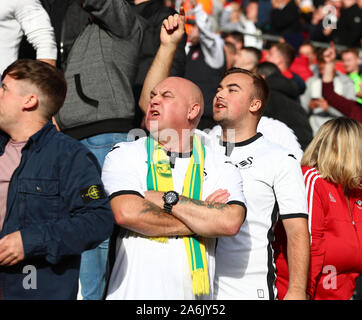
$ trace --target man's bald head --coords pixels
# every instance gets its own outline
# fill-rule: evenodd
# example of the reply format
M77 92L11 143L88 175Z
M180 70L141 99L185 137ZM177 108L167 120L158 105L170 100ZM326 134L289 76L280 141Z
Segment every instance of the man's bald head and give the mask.
M191 81L187 79L180 77L169 77L159 83L156 87L165 87L163 86L169 87L176 91L184 97L186 103L184 108L192 108L196 105L199 106L198 115L193 119L191 121L196 129L199 122L204 111L204 100L203 95L199 87Z

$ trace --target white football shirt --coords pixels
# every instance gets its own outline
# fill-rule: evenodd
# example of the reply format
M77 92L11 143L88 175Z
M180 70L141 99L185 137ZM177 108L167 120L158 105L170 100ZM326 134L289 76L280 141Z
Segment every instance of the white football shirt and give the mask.
M168 237L168 243L162 243L138 236L125 229L122 236L117 238L117 249L115 261L108 286L107 299L140 299L144 300L153 299L195 299L192 290L192 281L188 263L184 241L182 237ZM111 197L124 194L136 194L143 196L147 188L147 154L145 144L145 137L132 142L123 142L116 145L106 157L102 173L102 178L107 194ZM221 154L217 154L205 145L205 160L202 196L203 200L213 192L220 188L228 189L230 195L229 200L244 206L245 201L242 191L242 180L238 169L232 163L224 163L228 159ZM174 186L174 190L181 194L185 175L190 159L190 154L173 154L169 153ZM205 241L206 246L210 284L210 295L206 299L212 299L215 264L215 239L210 238Z
M216 252L215 295L216 299L275 299L276 295L275 280L275 268L271 243L274 239L273 228L280 214L281 219L297 217L307 217L307 207L306 194L301 170L299 162L289 151L265 139L263 134L259 133L244 142L228 145L219 141L213 145L220 153L226 154L233 163L238 166L243 180L243 192L246 198L247 214L246 219L237 235L233 237L219 237Z

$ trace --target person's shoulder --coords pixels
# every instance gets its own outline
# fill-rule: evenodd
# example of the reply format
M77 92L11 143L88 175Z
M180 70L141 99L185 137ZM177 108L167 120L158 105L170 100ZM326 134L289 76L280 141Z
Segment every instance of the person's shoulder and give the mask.
M301 168L305 183L307 188L308 188L312 185L323 185L326 183L328 183L321 175L317 168L309 166L302 166Z
M75 152L84 150L84 151L88 150L81 142L61 132L57 131L56 131L52 137L51 140L51 146L55 146L58 151L63 152Z
M265 156L268 156L269 153L278 154L284 155L284 154L288 152L288 150L282 146L270 140L263 134L260 138L258 142L258 146L260 150L261 149L265 150Z
M146 137L141 137L140 139L120 142L114 145L109 151L107 156L112 154L113 155L119 155L123 157L135 157L141 152L145 152L146 150Z
M302 171L306 188L307 193L311 192L311 190L319 192L319 196L328 195L329 191L333 189L338 188L335 184L322 177L320 173L317 168L306 166L302 166Z
M281 145L267 139L266 137L262 136L259 142L258 147L258 154L265 164L266 163L272 164L276 168L284 165L288 162L292 162L296 161L299 165L298 155L295 155L294 152L288 149Z

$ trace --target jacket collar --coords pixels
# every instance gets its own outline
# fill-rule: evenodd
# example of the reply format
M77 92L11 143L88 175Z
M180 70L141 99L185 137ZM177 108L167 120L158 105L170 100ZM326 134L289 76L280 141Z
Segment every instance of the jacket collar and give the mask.
M26 145L30 147L32 145L34 145L35 151L39 151L42 146L50 139L53 134L49 134L52 130L56 130L54 125L53 125L51 121L48 121L40 130L30 137Z
M26 143L26 147L29 146L34 145L36 151L39 151L42 146L50 139L50 135L48 133L53 130L56 130L54 126L51 121L49 121L37 132L29 138L28 142ZM5 149L6 146L10 138L6 133L0 130L0 156L4 153Z

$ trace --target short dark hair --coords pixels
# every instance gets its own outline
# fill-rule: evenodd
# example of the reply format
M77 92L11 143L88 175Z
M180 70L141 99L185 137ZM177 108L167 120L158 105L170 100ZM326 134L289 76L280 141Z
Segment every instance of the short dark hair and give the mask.
M359 53L357 49L352 47L351 47L349 48L348 48L342 51L341 55L345 54L346 53L351 53L355 55L357 57L359 57Z
M303 46L309 46L311 47L313 52L315 53L316 51L315 45L314 47L313 45L309 40L305 40L300 46L299 48Z
M47 63L38 60L24 59L20 59L8 66L2 74L2 81L7 75L16 80L25 80L36 86L41 93L43 97L39 97L39 104L45 117L50 120L52 116L56 114L62 106L66 97L67 87L63 72Z
M254 56L256 61L259 62L261 60L262 56L262 51L257 48L253 47L249 47L251 46L247 47L243 47L242 50L246 51Z
M266 78L273 74L281 74L280 70L274 63L268 62L267 63L266 61L259 64L258 63L257 69L257 73L261 75L264 75L265 77Z
M238 31L223 31L221 34L222 38L224 39L229 36L233 38L234 40L243 44L244 44L244 37L243 33L242 33Z
M317 51L316 56L317 62L320 63L325 63L324 54L324 52L328 49L326 48L319 48Z
M294 48L289 43L283 42L284 43L279 42L274 44L271 46L277 48L277 49L283 57L288 68L292 63L295 58L296 54L296 52Z
M237 50L235 45L233 45L235 44L227 41L225 41L225 47L228 51L229 52L232 54L236 54Z
M269 87L264 78L258 74L245 69L239 68L234 68L231 68L225 72L223 78L231 74L239 73L240 74L244 74L248 76L253 80L254 90L253 94L251 95L251 99L257 99L261 100L261 107L259 110L259 115L262 116L267 105L269 96Z

